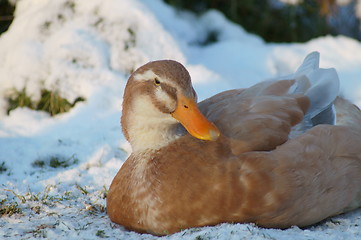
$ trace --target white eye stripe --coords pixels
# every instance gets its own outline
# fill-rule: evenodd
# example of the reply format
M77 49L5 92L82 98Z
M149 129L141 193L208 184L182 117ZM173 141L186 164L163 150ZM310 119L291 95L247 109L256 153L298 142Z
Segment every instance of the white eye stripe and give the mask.
M151 70L147 70L146 72L142 73L135 74L134 77L133 75L134 80L139 81L146 81L150 79L158 78L159 80L159 76L158 76Z
M167 80L166 78L162 78L156 74L151 70L147 70L146 72L142 73L140 73L133 75L133 79L136 81L143 82L148 81L152 81L153 85L156 78L161 83L165 83L170 86L174 88L177 88L177 86L173 83L172 82Z

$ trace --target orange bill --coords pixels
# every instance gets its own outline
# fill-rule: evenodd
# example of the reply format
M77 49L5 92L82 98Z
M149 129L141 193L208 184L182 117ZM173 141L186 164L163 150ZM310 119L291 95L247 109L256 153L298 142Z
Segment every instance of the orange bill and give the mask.
M215 141L219 137L220 133L217 127L206 118L200 111L197 106L196 102L192 99L190 99L182 95L178 95L178 101L176 109L171 115L180 122L186 129L191 135L199 139Z

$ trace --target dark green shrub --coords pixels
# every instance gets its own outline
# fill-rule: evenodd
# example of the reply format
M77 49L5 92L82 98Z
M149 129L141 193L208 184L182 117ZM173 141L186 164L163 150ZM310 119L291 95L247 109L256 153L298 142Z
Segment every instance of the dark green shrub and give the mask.
M265 41L272 42L303 42L316 37L328 34L335 34L336 32L327 23L327 16L321 13L324 9L322 4L313 0L305 0L298 5L288 5L286 4L282 7L276 7L271 5L270 1L264 0L199 0L195 1L189 0L166 0L164 1L180 9L187 9L197 13L201 13L212 8L217 9L226 15L226 17L232 21L239 24L249 32L254 33L262 37Z

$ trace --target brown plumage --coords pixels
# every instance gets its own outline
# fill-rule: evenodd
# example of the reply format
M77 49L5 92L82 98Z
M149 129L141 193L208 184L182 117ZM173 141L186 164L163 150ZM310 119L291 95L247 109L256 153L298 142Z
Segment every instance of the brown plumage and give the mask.
M290 88L299 80L286 80L262 82L248 89L233 90L221 93L203 101L197 105L205 118L195 110L196 95L192 87L189 74L183 66L175 61L166 60L148 63L133 73L126 86L123 105L122 125L125 136L132 146L133 152L121 168L111 184L107 200L107 209L111 220L132 230L160 235L173 233L186 228L210 225L226 222L252 222L265 227L287 228L293 225L302 226L313 224L328 217L357 208L361 205L361 111L344 99L338 98L335 103L338 120L336 125L320 125L314 126L290 140L289 136L297 124L302 124L303 119L313 101L306 93L291 93ZM178 121L183 124L188 133L181 127Z

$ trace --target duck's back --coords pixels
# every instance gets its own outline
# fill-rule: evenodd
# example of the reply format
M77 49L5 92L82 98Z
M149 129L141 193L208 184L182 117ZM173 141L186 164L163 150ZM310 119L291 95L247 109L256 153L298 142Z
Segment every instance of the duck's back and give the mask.
M199 103L199 107L203 114L211 121L215 123L222 133L232 140L232 150L234 154L238 154L242 152L261 150L266 151L271 150L284 143L290 138L301 135L313 127L320 124L335 124L336 112L335 114L333 103L338 94L339 88L339 81L337 73L334 69L323 69L319 68L319 53L313 52L306 57L303 63L295 73L284 77L259 83L247 89L240 89L232 90L220 93Z

